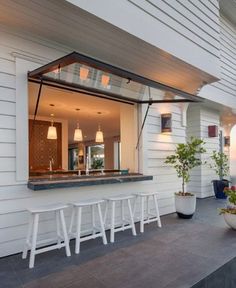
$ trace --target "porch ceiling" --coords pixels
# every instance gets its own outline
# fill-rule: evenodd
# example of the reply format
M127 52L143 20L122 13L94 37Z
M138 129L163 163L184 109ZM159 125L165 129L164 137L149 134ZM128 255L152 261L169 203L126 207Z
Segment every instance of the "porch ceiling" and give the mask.
M1 9L0 12L0 23L20 33L24 32L25 35L30 35L53 41L68 48L68 52L74 50L135 73L142 76L167 85L191 93L195 93L197 89L203 82L210 83L217 80L210 75L151 45L86 12L79 8L63 0L43 0L39 1L35 0L7 0L9 1L0 0Z

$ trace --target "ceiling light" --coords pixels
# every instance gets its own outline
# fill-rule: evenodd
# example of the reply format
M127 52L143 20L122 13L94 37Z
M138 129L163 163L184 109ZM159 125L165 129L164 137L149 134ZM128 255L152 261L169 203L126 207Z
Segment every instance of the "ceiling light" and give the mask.
M80 79L83 80L87 80L89 72L89 69L85 67L80 67L80 74L79 72L80 76Z
M60 63L57 68L54 70L52 71L56 74L60 74L61 70Z
M107 87L109 83L110 79L110 76L103 74L101 78L101 83L103 87Z

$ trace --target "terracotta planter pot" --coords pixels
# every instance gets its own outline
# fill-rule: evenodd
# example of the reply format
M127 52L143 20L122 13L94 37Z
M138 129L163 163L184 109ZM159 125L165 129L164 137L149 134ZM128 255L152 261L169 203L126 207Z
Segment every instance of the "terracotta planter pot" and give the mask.
M175 195L175 202L176 212L180 218L189 219L194 215L196 208L196 197L195 195L191 196L189 196Z

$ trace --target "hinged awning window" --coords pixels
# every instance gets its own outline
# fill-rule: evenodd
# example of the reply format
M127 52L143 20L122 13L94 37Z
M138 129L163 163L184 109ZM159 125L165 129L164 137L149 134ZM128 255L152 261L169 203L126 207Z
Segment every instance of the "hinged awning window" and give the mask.
M168 86L117 67L111 65L81 54L74 52L28 73L29 80L33 82L38 82L42 84L71 90L99 97L103 97L127 103L137 103L139 104L146 103L153 104L151 103L199 102L204 100L198 96L182 91L173 87Z

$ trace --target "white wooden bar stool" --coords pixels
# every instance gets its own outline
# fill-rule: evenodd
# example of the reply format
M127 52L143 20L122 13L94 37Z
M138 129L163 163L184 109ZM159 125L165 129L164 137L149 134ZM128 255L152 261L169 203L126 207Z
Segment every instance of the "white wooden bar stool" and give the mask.
M80 243L88 240L97 238L98 237L102 237L103 241L103 244L106 245L107 243L103 219L101 209L101 204L105 201L103 200L89 200L70 204L73 206L71 220L69 230L69 235L70 239L75 236L76 243L75 248L75 252L77 255L80 251ZM81 232L82 212L82 208L86 208L84 207L90 207L91 211L92 230L82 231ZM99 227L96 226L95 219L95 208L97 208L99 223ZM91 233L87 236L81 237L81 234L88 234L86 233ZM73 227L75 221L76 229L75 227L75 232L73 232Z
M28 209L30 213L30 219L28 229L27 237L22 256L23 259L27 258L28 250L31 250L30 255L29 268L34 268L35 255L45 252L60 248L65 247L66 253L67 256L71 256L69 244L68 234L67 233L64 215L64 209L69 206L62 204L53 204L51 205L46 205ZM39 222L39 215L48 212L55 212L56 228L57 239L53 238L41 240L42 241L37 241L38 228ZM37 248L38 245L52 243L57 240L57 244L56 244L42 248ZM62 229L62 235L60 234Z
M137 201L138 197L139 199L140 197L141 203L140 217L136 218L140 221L140 232L143 233L144 231L144 225L153 222L157 221L157 225L161 228L162 227L161 222L159 210L158 205L157 196L157 192L145 192L147 193L143 193L135 194L136 197L134 205L134 217L135 217ZM155 214L151 213L150 208L150 204L153 203L154 204ZM145 201L146 203L146 215L145 212ZM151 203L150 202L150 200L152 200Z
M135 237L136 235L136 231L134 223L133 214L133 212L131 206L131 199L135 198L134 197L133 195L126 196L122 195L121 196L117 196L111 197L106 199L107 201L105 212L104 221L106 223L107 216L109 205L111 206L110 230L110 242L113 243L115 238L115 233L121 231L127 230L128 229L132 229L132 233ZM116 202L120 202L121 223L117 224L115 223L116 207ZM125 219L125 203L127 203L128 209L129 219Z

